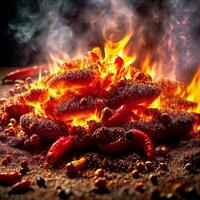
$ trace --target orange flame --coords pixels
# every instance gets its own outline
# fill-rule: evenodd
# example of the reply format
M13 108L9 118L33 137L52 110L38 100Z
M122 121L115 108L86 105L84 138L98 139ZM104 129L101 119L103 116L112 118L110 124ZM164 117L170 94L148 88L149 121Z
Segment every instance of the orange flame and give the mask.
M197 109L196 107L195 112L200 113L200 67L195 74L195 75L192 80L188 87L187 88L187 100L192 101L196 103L197 103Z
M85 90L81 85L75 86L72 85L67 87L60 86L59 88L49 88L44 82L40 75L38 82L32 85L32 89L38 88L45 89L48 93L47 97L43 103L45 103L50 99L54 99L58 100L63 94L65 97L70 97L71 94L80 94L85 93L82 91L91 90L96 90L95 86L100 83L100 84L104 91L109 91L112 85L116 84L121 80L127 79L134 80L137 73L141 72L139 69L134 68L134 63L137 57L135 54L131 56L127 54L126 48L129 42L132 37L132 32L129 32L126 36L119 41L115 42L108 40L106 40L105 46L103 51L98 47L93 48L92 52L88 52L88 56L85 58L75 58L72 62L77 64L72 67L70 64L71 60L70 60L68 55L64 53L57 55L51 52L50 55L52 61L49 67L51 74L58 74L63 72L71 68L75 67L83 68L87 67L91 63L96 65L96 70L98 74L98 80L94 79L91 84L90 83ZM154 81L163 76L163 66L160 62L156 63L152 63L151 54L149 51L141 65L141 71L148 74L151 76ZM200 69L199 69L187 89L184 93L185 97L189 100L197 103L198 105L195 112L200 112ZM87 126L87 121L92 120L99 122L100 120L99 113L96 107L95 112L86 113L82 115L75 115L70 118L61 119L73 126ZM45 117L47 117L41 103L27 102L27 104L35 108L35 114ZM160 108L160 104L161 98L159 97L150 105L145 105L151 108ZM175 69L173 68L167 74L174 79L175 75ZM178 88L175 92L178 97L182 92L182 88ZM63 63L68 63L67 66L63 67Z

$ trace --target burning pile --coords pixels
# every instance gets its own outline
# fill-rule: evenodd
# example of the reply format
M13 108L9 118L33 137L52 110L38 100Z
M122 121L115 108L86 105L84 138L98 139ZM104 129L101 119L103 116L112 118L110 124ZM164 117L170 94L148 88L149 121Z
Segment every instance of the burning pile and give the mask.
M200 70L196 75L188 88L185 88L183 84L177 81L165 79L153 80L154 76L147 68L140 70L134 67L135 57L129 57L124 53L124 49L130 38L129 35L117 43L107 42L105 48L104 56L99 48L95 48L84 58L71 60L64 63L61 60L52 73L52 65L52 63L50 68L51 74L47 75L35 82L27 85L27 91L23 92L8 99L1 107L1 124L5 134L9 134L9 121L17 120L15 137L25 137L24 146L31 145L35 147L40 144L52 144L47 154L46 161L50 165L55 164L62 156L72 150L79 150L88 148L93 149L97 149L107 153L112 153L143 148L148 159L153 159L155 152L154 144L176 138L186 138L199 135L200 121L200 105L199 100ZM17 77L20 72L8 75L6 79ZM26 70L31 70L27 69L22 73L30 75ZM34 68L34 72L38 72L38 68Z

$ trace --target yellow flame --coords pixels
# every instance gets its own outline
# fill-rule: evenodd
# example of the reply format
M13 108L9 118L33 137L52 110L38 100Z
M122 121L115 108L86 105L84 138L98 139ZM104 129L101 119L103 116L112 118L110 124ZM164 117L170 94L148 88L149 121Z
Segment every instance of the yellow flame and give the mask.
M197 103L197 108L195 109L195 113L196 112L200 113L200 67L195 74L195 75L191 82L187 88L187 100L192 101Z
M33 107L34 108L34 112L36 115L46 117L46 115L40 103L27 102L26 104L29 106Z
M105 46L103 51L98 47L93 48L92 52L100 59L97 61L91 61L92 58L90 52L86 58L77 58L72 61L77 66L81 68L87 67L91 62L95 62L95 69L98 74L98 80L101 86L105 91L109 91L112 85L117 83L121 80L127 79L134 80L135 74L133 65L137 57L134 55L131 56L128 54L126 49L132 37L132 32L129 32L125 37L120 40L116 42L106 40ZM62 100L63 94L65 99L69 97L70 99L71 94L80 95L83 89L82 85L73 85L66 87L61 85L57 88L51 88L43 82L42 75L40 72L37 82L31 86L32 89L37 88L45 89L48 93L47 98L44 104L51 98L58 100ZM198 107L195 111L200 113L200 69L199 69L184 94L182 87L178 87L175 95L182 97L181 94L183 93L183 97L187 97L188 100L198 103ZM141 71L142 71L148 74L155 80L162 77L164 75L163 71L164 65L160 62L152 63L152 56L151 52L148 52L141 66ZM50 52L51 64L49 65L49 69L51 74L55 75L64 71L69 69L64 67L63 68L63 63L67 62L71 63L68 55L64 53L56 54ZM97 111L90 113L85 113L82 115L75 115L71 118L63 119L62 120L71 125L76 126L87 126L87 122L91 120L98 122L100 121ZM35 109L35 113L40 116L46 117L45 111L43 110L43 106L39 103L27 102L27 104L31 106ZM147 106L150 108L160 108L160 104L161 98L159 97L150 105L140 105L143 106ZM175 69L173 66L167 75L174 79L175 75ZM97 80L95 79L89 87L96 86ZM170 41L169 45L172 45Z

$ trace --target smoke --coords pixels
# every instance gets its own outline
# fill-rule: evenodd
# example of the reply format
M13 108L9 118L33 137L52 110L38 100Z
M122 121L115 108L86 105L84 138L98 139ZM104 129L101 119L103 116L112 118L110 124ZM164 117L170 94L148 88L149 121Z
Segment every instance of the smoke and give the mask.
M171 76L168 72L176 68L177 74L179 79L183 79L182 73L189 74L186 72L194 72L199 63L199 37L198 37L200 22L198 11L200 7L200 2L193 0L189 1L185 0L172 0L168 1L160 0L111 0L107 1L103 0L79 0L75 1L71 0L19 0L17 18L10 23L10 29L15 35L15 37L21 51L17 51L16 57L21 58L22 65L44 62L49 59L49 51L58 54L64 52L72 57L79 55L83 55L93 47L98 46L102 47L106 39L117 40L124 36L131 30L133 33L133 37L129 45L128 52L133 55L137 55L136 66L140 66L147 55L150 55L150 63L158 63L163 66L163 74Z
M183 0L170 0L169 3L170 11L173 18L173 25L174 29L173 33L174 37L174 45L176 49L177 63L176 67L177 69L177 77L184 82L188 81L193 75L196 71L197 68L199 68L200 60L199 51L200 53L200 39L199 35L200 21L200 16L199 12L200 6L200 2L195 0L189 0L191 1Z

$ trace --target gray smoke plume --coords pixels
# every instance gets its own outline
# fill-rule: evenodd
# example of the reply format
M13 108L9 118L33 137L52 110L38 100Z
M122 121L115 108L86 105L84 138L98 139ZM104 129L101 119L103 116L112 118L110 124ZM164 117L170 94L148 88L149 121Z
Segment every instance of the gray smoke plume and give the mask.
M163 72L165 75L176 66L177 77L185 81L188 79L188 72L193 73L199 63L199 58L198 54L200 45L199 40L200 15L198 11L200 7L200 2L196 0L171 0L167 1L161 0L108 0L79 0L75 1L71 0L19 0L18 11L18 15L16 19L10 23L10 28L15 34L16 40L23 51L18 52L18 56L23 57L23 65L33 62L37 63L44 62L49 59L49 51L58 54L65 51L71 57L84 54L93 47L98 46L102 47L106 39L117 40L126 35L128 31L133 30L133 37L130 42L128 51L131 54L137 55L136 66L140 66L147 54L151 53L150 60L152 63L157 62L163 66Z

